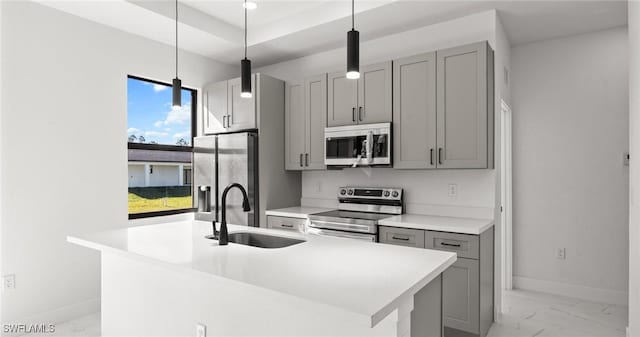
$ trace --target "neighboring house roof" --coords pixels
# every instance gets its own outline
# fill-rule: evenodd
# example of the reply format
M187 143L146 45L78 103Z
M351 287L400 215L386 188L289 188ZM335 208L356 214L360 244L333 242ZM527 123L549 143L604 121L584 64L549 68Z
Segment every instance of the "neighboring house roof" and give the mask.
M167 151L152 150L134 149L128 149L128 161L143 162L160 162L191 163L192 159L192 154L189 152Z

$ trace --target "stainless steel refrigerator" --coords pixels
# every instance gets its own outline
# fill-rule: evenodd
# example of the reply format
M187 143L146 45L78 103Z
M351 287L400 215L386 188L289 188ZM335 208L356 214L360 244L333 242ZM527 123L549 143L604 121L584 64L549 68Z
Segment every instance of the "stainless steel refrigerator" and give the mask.
M258 149L258 136L256 132L243 132L237 133L197 137L194 140L194 194L194 207L197 207L196 219L210 221L221 222L221 212L222 194L226 186L236 182L241 184L247 191L251 207L251 212L243 212L241 191L234 189L230 190L227 196L227 223L232 224L252 226L258 226L259 200Z

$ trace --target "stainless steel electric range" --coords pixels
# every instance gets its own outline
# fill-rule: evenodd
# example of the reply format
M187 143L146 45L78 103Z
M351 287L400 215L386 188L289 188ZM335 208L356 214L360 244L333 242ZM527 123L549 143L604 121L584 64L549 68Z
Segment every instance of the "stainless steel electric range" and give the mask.
M338 191L338 210L309 215L309 227L307 232L310 234L357 239L376 242L378 230L378 221L382 219L403 213L403 192L401 188L375 188L353 187L340 187Z

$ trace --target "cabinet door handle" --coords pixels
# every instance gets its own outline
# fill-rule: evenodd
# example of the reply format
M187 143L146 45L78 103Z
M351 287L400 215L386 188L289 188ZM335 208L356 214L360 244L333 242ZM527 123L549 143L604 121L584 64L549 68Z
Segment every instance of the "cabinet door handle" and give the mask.
M438 150L438 162L441 166L443 164L442 159L442 150L444 149L440 148Z
M223 123L222 124L223 128L226 128L226 120L227 116L225 116L227 115L223 116L223 121L222 121Z
M231 115L227 115L227 128L231 127L230 126Z
M361 105L359 108L358 116L360 121L363 121L363 116L362 111L363 113L363 108Z
M352 121L355 122L356 122L355 112L356 108L354 106L352 109Z
M452 244L444 242L439 243L443 246L447 246L459 248L461 247L461 244Z
M433 158L434 150L432 147L430 150L430 165L432 165L433 167L434 163Z
M393 236L392 235L392 239L397 240L405 241L409 241L409 238L404 238Z
M282 224L281 227L289 228L293 228L293 225L289 224Z
M303 167L303 155L301 152L299 159L300 168L301 167Z
M305 166L307 166L308 168L309 164L309 154L307 153L305 153Z

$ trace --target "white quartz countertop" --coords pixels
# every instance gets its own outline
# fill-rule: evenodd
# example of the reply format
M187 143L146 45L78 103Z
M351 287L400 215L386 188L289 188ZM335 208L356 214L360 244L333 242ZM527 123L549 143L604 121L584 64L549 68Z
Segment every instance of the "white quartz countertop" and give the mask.
M400 304L438 276L456 260L456 253L389 245L381 245L357 240L317 236L299 233L287 233L265 229L230 225L229 232L255 232L303 239L307 242L283 248L266 249L230 243L226 246L218 246L217 241L203 238L211 232L211 222L187 221L127 228L89 234L68 236L67 240L72 243L109 253L123 254L128 257L150 263L159 263L178 272L210 275L216 277L221 277L342 309L363 316L374 326L397 308Z
M265 211L267 216L278 216L287 217L302 218L306 219L310 214L325 212L333 210L333 209L326 208L306 207L301 206L297 207L292 207L277 209L269 210Z
M404 214L380 220L379 225L384 226L408 228L457 233L479 235L494 225L493 219L462 218L454 217L434 216L411 214Z

